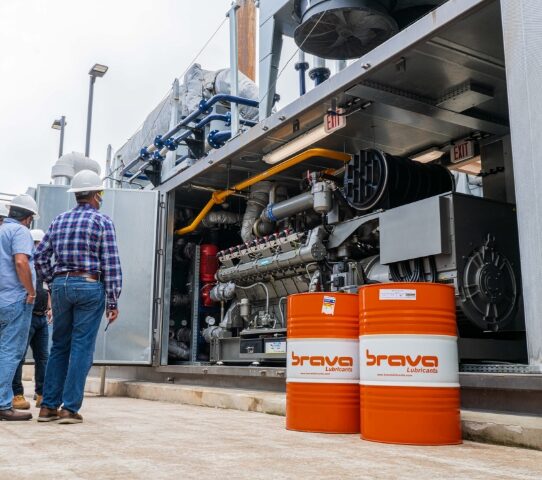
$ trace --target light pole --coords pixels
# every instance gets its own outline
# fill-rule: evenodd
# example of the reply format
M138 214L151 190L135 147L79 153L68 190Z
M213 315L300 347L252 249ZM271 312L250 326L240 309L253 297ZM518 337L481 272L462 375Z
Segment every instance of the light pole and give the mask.
M87 118L86 142L85 149L85 156L88 157L90 148L90 141L91 125L92 117L93 95L95 79L103 77L107 71L108 67L104 65L99 64L95 64L89 72L90 77L89 96Z
M65 127L68 124L65 120L65 116L63 116L59 119L55 119L51 127L51 128L56 130L60 130L60 134L59 151L58 157L60 158L63 154L64 135Z

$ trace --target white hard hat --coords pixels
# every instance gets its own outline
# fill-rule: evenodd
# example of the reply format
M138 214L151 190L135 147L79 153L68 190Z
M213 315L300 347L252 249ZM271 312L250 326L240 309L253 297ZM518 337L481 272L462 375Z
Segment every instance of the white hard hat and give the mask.
M99 175L93 171L87 170L82 170L76 174L73 178L72 182L71 187L67 192L73 193L102 191L104 188L102 181Z
M44 231L40 229L33 229L30 231L33 241L36 242L41 242L43 239L45 235Z
M0 217L7 217L9 213L9 211L5 203L0 203Z
M39 219L38 211L38 207L35 201L30 195L26 194L22 194L13 198L9 204L9 207L15 207L26 210L30 212L34 215L35 219Z

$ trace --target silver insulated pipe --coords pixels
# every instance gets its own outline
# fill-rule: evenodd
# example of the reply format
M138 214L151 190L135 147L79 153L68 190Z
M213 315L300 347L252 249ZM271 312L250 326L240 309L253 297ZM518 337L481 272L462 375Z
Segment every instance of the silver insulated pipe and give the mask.
M254 238L252 232L254 224L259 217L262 211L267 205L269 202L269 195L273 184L267 181L263 181L252 186L250 192L242 222L240 234L243 241L248 242Z
M263 211L260 217L262 221L273 222L286 218L306 210L312 209L313 205L313 193L309 191L290 198L284 201L274 204L268 205Z

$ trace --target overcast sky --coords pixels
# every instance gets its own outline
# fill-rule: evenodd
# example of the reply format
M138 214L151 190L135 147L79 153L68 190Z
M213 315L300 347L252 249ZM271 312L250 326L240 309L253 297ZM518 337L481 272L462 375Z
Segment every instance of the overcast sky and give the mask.
M19 193L26 191L27 187L50 182L50 170L58 155L59 132L50 128L53 120L65 114L67 122L64 152L84 151L89 78L88 71L95 62L110 66L106 76L96 80L90 156L104 164L108 143L116 150L133 134L147 114L159 103L175 77L183 73L192 59L224 18L231 0L23 0L0 0L0 135L1 155L0 192ZM210 70L229 67L228 22L197 61ZM282 77L281 83L294 78L293 68ZM279 89L284 100L289 95Z

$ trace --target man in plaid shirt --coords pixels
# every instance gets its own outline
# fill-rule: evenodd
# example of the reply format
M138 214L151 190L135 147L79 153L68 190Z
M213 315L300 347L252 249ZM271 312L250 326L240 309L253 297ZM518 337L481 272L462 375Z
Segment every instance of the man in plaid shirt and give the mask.
M45 422L57 420L61 423L82 423L82 417L78 412L82 404L86 379L92 365L96 339L104 308L109 322L115 321L118 316L117 302L122 289L122 274L113 222L109 217L99 212L103 195L103 187L99 175L85 169L74 176L70 192L75 193L78 206L55 218L34 256L35 267L51 288L53 318L53 343L45 377L42 405L38 421Z

